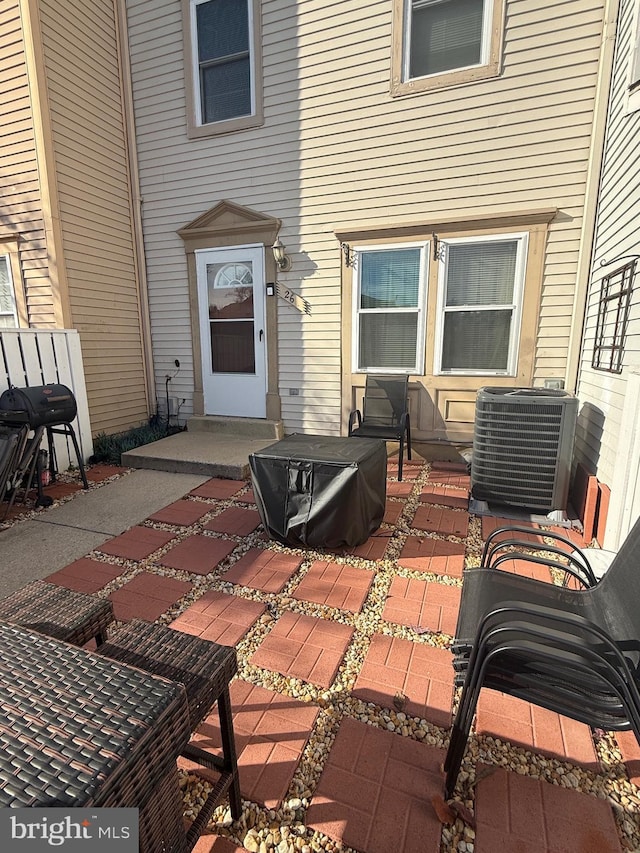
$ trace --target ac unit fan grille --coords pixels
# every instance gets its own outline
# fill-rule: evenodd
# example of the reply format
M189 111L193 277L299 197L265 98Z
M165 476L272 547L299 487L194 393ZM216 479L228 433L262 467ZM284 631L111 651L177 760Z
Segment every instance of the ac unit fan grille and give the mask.
M571 415L577 408L577 399L567 393L567 400L548 402L537 402L529 397L525 399L484 396L482 389L477 397L471 477L473 497L480 500L546 511L565 508L568 489L567 451L568 439L572 449L575 420Z

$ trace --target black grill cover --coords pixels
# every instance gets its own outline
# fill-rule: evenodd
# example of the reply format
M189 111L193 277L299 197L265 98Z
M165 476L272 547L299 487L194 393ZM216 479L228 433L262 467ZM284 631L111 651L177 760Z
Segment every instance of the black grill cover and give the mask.
M256 503L263 525L269 536L283 544L292 546L305 545L329 548L352 547L363 543L380 525L385 511L387 454L385 442L379 439L326 437L309 435L292 435L258 452L250 454L249 460Z
M13 412L20 414L24 413L23 417L17 418L22 422L26 421L33 428L45 425L71 423L77 415L77 405L73 392L67 386L60 384L46 384L48 385L8 389L0 395L0 411ZM3 420L7 420L6 415Z

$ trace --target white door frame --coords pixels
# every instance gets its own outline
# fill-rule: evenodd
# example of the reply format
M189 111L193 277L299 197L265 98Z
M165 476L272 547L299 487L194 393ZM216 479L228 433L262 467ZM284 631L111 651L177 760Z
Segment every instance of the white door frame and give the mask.
M202 380L205 414L262 418L266 417L267 371L267 336L265 302L265 249L263 244L244 245L195 250L198 302L202 360ZM255 362L254 373L214 372L212 365L211 334L209 311L209 284L206 271L209 265L221 265L246 262L251 265L253 284L253 308L254 316L253 339Z

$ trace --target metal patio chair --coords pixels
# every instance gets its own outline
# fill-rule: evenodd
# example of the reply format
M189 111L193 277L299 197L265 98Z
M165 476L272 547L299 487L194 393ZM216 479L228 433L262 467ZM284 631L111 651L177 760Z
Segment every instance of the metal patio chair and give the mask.
M406 435L407 459L411 460L411 443L410 420L408 408L408 375L379 375L367 374L362 412L356 409L349 414L348 436L399 441L398 480L402 480L403 458Z
M630 532L607 572L594 586L574 589L507 573L493 568L471 569L464 573L462 597L453 651L457 685L464 684L445 765L447 796L453 792L481 687L496 689L596 727L612 730L632 729L640 741L640 613L637 603L640 592L640 519Z

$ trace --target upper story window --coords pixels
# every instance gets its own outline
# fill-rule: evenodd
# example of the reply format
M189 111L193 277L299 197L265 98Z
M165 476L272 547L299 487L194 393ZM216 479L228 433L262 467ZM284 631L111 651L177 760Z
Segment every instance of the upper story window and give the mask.
M189 136L202 136L242 129L260 124L262 120L262 112L259 25L259 0L188 0L188 19L185 23L189 33L189 42L186 46L191 65L188 76L191 83L191 102L189 110Z
M13 283L11 273L10 260L8 255L0 255L0 328L15 328L19 326Z
M486 77L495 76L499 73L499 54L501 45L503 10L503 0L395 0L394 18L392 94L399 95L467 82Z

